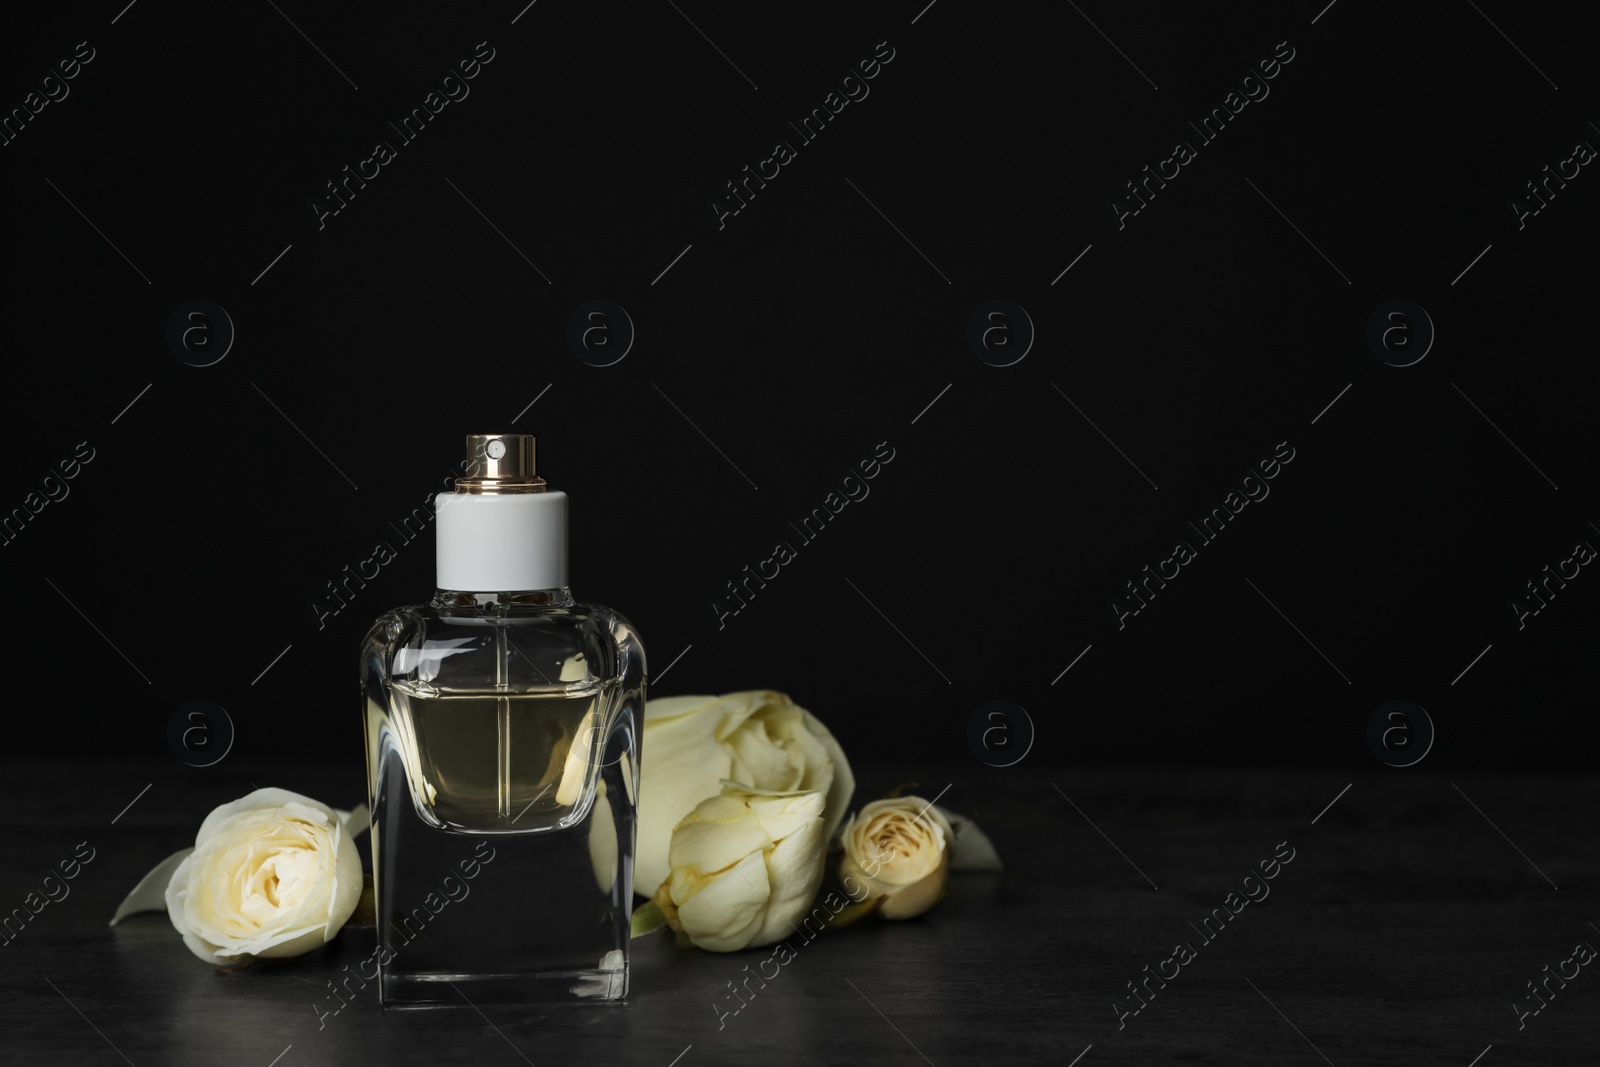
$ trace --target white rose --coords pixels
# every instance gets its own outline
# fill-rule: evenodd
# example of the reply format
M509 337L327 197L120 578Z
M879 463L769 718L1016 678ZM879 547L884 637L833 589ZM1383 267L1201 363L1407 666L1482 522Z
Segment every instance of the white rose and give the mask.
M319 802L286 790L266 787L213 810L197 832L195 849L179 862L165 888L167 913L189 949L207 963L230 963L243 956L286 957L302 954L331 939L354 912L363 885L359 854L339 812Z
M729 951L776 942L794 931L792 924L810 909L824 873L826 849L822 792L764 792L727 781L720 795L702 800L670 835L670 874L661 884L654 901L672 928L686 934L695 946L714 951Z
M905 796L874 801L864 806L843 829L841 838L845 850L840 865L841 880L851 898L860 901L887 896L878 913L888 919L912 918L927 911L942 901L948 881L954 838L952 827L940 811L921 798Z
M819 791L824 795L824 838L830 838L844 818L856 781L843 751L823 723L784 694L768 689L713 696L683 696L648 700L643 724L641 772L635 864L635 887L646 896L668 876L668 849L674 826L702 800L717 795L725 778L768 792Z

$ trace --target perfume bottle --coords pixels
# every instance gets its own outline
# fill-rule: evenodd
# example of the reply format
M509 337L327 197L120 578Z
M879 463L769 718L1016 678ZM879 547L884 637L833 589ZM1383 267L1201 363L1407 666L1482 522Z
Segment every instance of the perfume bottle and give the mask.
M627 994L632 874L645 675L644 649L629 622L609 608L575 602L567 578L567 499L536 474L534 436L521 434L469 435L467 474L435 499L438 589L430 603L397 609L377 620L363 645L362 676L375 886L379 996L385 1005L583 998L617 1001Z

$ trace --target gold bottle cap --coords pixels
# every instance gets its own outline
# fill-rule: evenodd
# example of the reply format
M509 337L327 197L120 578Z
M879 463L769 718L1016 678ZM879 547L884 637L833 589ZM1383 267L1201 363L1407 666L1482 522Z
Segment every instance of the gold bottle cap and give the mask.
M468 466L468 475L455 479L456 492L461 493L491 494L502 493L534 493L547 491L547 482L536 474L536 437L530 434L511 433L507 434L473 434L466 437Z

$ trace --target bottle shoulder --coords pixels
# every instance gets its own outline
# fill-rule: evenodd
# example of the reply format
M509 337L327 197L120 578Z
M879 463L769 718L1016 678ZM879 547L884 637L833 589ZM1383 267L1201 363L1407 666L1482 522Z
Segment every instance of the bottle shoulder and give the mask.
M466 631L498 626L513 630L541 631L558 631L567 629L620 630L636 634L635 626L619 612L607 606L576 601L562 605L527 608L508 612L456 611L425 603L397 607L377 618L369 632L369 638L382 638L385 642L410 634L458 629Z
M388 680L474 687L498 681L538 687L609 681L625 674L644 653L634 626L619 613L603 605L574 602L563 605L521 609L504 612L458 611L427 604L404 605L380 616L369 631L362 650L363 670L370 677L376 673Z

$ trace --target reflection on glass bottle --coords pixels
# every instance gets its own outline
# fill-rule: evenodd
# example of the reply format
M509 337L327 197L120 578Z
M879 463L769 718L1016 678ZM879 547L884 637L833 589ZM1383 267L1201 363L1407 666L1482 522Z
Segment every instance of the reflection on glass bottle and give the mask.
M630 624L611 609L574 602L566 580L566 495L550 490L535 473L533 436L504 434L469 436L470 475L456 480L456 492L436 497L438 592L427 605L397 609L378 620L364 643L362 663L382 1000L386 1004L582 998L619 1000L626 995L640 730L645 684L644 650Z

